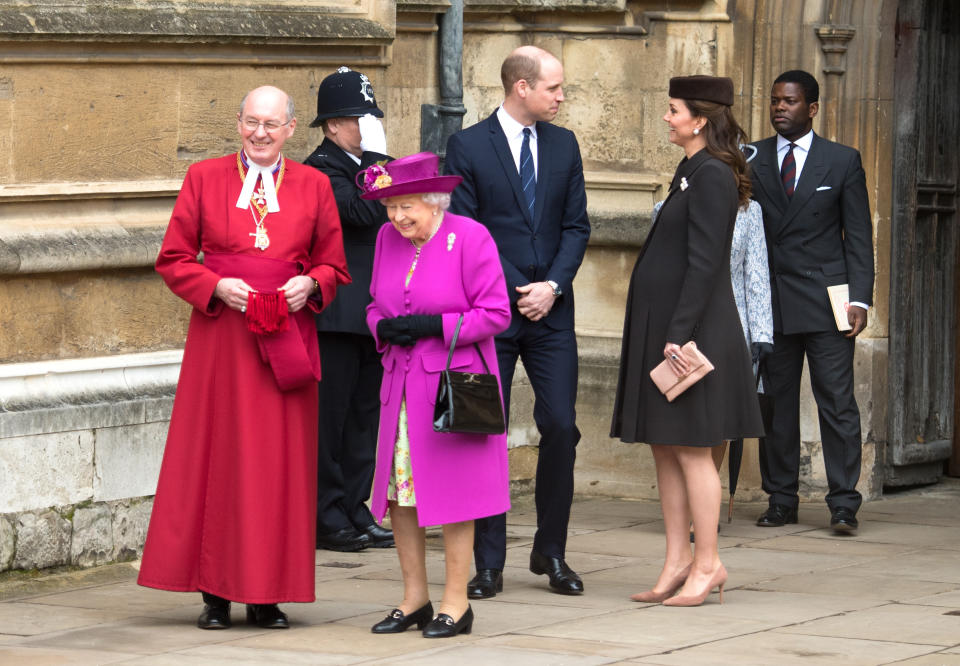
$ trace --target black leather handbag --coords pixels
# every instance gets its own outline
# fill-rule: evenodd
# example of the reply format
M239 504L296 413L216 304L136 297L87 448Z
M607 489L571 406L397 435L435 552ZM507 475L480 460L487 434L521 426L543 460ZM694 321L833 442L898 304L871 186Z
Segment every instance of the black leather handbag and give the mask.
M504 415L497 377L490 372L479 346L474 344L484 366L485 373L458 372L450 369L454 351L463 319L461 314L452 339L446 367L441 373L435 404L433 428L436 432L480 434L501 434L505 432L505 424Z

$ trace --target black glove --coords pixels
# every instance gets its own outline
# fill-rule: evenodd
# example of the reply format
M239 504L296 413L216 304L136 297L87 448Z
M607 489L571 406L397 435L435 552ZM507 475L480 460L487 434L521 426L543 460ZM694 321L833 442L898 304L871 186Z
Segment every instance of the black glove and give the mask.
M408 327L409 335L415 340L425 337L429 337L433 336L442 337L443 333L443 323L441 315L407 315L396 318L404 321Z
M762 364L765 359L773 352L773 344L765 342L753 342L751 345L751 349L752 359L754 364Z
M412 346L419 338L431 336L442 336L443 332L442 315L405 315L380 320L377 325L377 334L378 338L390 344L401 346Z
M377 336L380 340L389 344L404 346L408 346L413 344L413 340L407 331L407 327L401 320L401 318L386 318L379 321L377 325Z

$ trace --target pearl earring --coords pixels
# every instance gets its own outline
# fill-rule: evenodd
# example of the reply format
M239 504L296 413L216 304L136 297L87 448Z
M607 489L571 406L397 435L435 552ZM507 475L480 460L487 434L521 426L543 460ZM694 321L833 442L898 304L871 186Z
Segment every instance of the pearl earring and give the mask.
M698 128L694 128L693 133L695 136L700 134L700 129Z

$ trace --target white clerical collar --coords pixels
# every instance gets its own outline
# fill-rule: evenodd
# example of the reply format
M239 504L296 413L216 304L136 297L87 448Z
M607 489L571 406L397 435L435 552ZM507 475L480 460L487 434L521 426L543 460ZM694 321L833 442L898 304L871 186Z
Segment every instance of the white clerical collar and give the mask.
M258 179L262 181L264 194L267 206L267 211L272 213L279 212L280 209L273 177L273 173L283 156L278 156L277 160L272 164L266 167L258 165L247 157L243 151L242 158L247 170L242 190L236 204L237 208L248 209Z

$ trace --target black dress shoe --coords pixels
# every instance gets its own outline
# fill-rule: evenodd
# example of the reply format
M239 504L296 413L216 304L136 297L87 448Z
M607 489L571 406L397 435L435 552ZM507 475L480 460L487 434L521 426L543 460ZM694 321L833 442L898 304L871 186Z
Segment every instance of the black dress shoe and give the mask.
M278 629L285 629L289 628L289 624L287 616L280 610L276 604L248 604L246 610L246 618L248 624L256 624L259 628Z
M796 508L792 508L782 504L771 504L765 512L757 519L756 525L766 527L780 527L789 524L796 524L798 520Z
M203 611L199 617L197 622L197 626L202 629L213 630L230 628L232 625L230 614L230 604L228 601L225 605L217 605L205 604Z
M433 616L433 608L431 602L428 601L424 606L406 616L399 608L393 609L384 619L371 627L372 633L382 634L389 633L402 633L415 623L421 631L430 622Z
M474 618L472 609L468 604L468 608L460 619L456 621L449 615L444 613L440 613L423 629L422 634L424 638L440 638L453 637L461 633L470 634L472 630L472 626Z
M361 550L367 547L371 544L371 537L365 532L360 532L351 526L331 533L327 533L323 534L318 532L316 538L316 544L318 548L342 552L353 552Z
M846 507L840 507L832 511L830 525L833 530L838 533L844 533L848 534L854 532L858 529L859 524L854 511Z
M579 576L560 558L545 556L533 550L530 557L530 571L535 574L547 574L549 578L549 586L561 594L577 595L582 594L584 589L583 584Z
M467 596L471 599L478 599L491 598L503 590L503 582L502 571L498 569L481 569L469 582L467 588Z
M374 522L361 530L364 533L371 539L368 547L375 548L388 548L394 546L394 537L393 532L382 527Z

